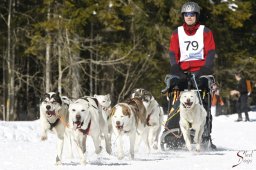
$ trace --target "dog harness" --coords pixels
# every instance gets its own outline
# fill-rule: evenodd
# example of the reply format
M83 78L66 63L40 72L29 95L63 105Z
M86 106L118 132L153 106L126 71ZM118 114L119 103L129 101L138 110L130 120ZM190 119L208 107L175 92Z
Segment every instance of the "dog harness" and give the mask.
M50 130L52 130L56 125L57 127L57 125L60 120L59 118L57 119L56 120L54 123L51 123L47 120L50 125Z

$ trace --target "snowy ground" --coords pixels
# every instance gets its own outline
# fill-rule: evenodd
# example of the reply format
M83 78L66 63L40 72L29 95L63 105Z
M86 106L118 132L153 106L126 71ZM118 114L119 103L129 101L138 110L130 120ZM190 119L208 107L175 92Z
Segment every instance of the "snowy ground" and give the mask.
M48 140L44 142L40 141L39 132L39 121L11 122L6 122L0 121L0 170L51 170L55 169L64 170L80 170L84 169L97 170L113 170L113 168L117 168L120 170L129 170L133 169L140 170L165 170L169 169L176 170L232 170L244 169L249 170L256 169L256 112L250 112L249 115L251 119L251 122L234 122L238 115L222 116L214 117L213 124L213 131L212 135L214 143L218 146L218 151L202 151L199 153L183 151L169 151L167 152L159 151L155 153L148 154L143 145L135 156L135 160L130 160L128 154L128 148L126 148L126 157L120 161L116 157L103 152L98 156L94 154L94 148L89 137L87 147L88 152L87 156L88 160L88 164L84 166L79 165L79 158L75 154L75 158L71 160L67 158L67 154L64 150L63 161L63 165L59 166L55 166L56 146L56 139L54 135L50 134ZM116 154L115 143L115 136L112 140L113 146L113 153ZM232 168L233 165L237 165L236 167Z

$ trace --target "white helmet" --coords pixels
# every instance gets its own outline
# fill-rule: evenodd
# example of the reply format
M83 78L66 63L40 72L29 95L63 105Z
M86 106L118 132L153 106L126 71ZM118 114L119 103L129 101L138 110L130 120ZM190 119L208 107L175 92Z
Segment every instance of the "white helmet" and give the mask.
M200 12L200 7L197 3L193 2L188 2L184 4L181 9L181 14L185 13L186 12L193 12L198 13L199 16Z

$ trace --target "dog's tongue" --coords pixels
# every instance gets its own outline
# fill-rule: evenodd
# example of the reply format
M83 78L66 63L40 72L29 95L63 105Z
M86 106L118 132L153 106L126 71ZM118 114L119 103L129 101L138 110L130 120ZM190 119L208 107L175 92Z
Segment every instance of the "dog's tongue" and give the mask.
M49 115L55 115L55 111L47 111L45 112Z
M123 126L119 125L121 126L117 126L116 125L117 129L121 130L119 129L123 129Z
M81 122L79 121L73 122L73 124L76 125L76 128L80 128L81 126Z

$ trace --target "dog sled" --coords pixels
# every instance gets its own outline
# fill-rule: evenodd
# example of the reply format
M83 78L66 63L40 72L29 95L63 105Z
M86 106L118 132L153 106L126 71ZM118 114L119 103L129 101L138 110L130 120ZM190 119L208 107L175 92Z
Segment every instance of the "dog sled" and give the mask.
M167 118L164 123L164 130L160 138L160 142L161 148L164 151L172 150L176 150L184 148L185 144L184 138L183 138L179 123L180 117L180 112L179 108L180 104L179 98L180 92L181 92L177 86L172 89L168 89L166 95L168 103L167 116L168 114ZM212 92L211 88L215 81L214 77L212 75L202 76L208 80L208 88L207 90L199 89L196 81L194 76L190 74L191 75L187 75L188 77L188 88L184 90L196 90L201 103L204 107L207 112L206 123L204 127L204 132L202 138L202 145L206 148L216 149L216 146L212 144L211 137L212 122L211 107L211 96ZM192 128L190 132L191 136L191 141L193 141L194 134L194 130Z

